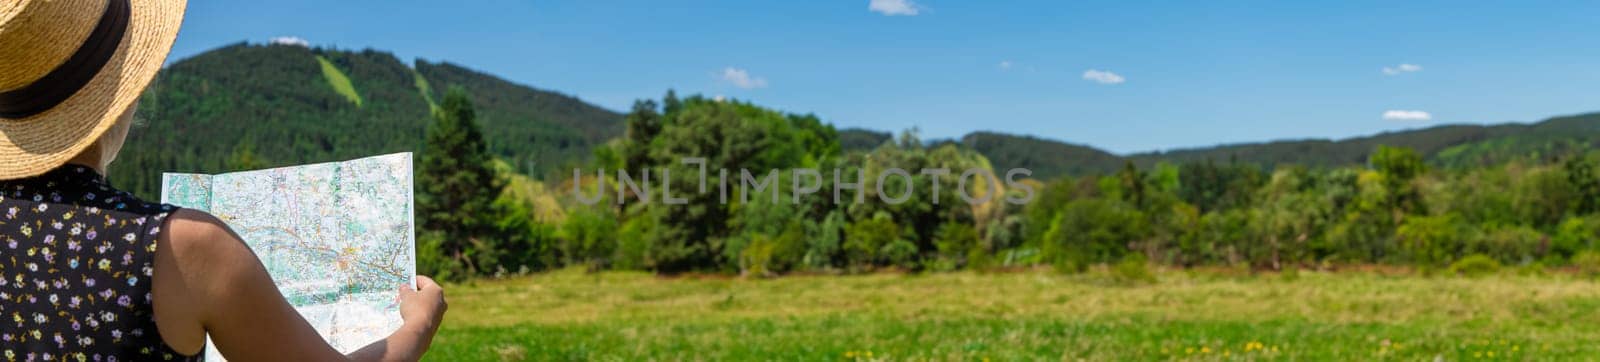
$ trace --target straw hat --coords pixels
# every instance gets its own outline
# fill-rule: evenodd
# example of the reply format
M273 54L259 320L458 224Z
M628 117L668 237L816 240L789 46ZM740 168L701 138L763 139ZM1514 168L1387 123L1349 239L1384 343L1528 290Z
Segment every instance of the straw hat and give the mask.
M178 32L186 6L185 0L0 0L0 180L22 178L41 174L58 167L98 140L137 99L163 65Z

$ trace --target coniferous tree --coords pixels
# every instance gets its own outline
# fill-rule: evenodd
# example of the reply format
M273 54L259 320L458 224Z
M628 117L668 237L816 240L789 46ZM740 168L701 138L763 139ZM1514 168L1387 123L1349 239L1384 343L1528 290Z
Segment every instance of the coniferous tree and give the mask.
M651 140L661 133L663 127L661 114L656 112L657 104L650 100L640 100L635 102L630 113L625 118L626 127L625 136L628 142L624 151L625 155L625 166L632 172L639 172L648 169L651 165L649 159L649 148Z
M666 93L663 99L663 112L668 115L672 115L675 114L682 109L683 105L682 101L677 96L674 90L669 89Z
M432 125L428 129L417 182L420 192L417 209L425 235L422 252L434 254L419 257L432 274L448 276L460 274L473 275L487 272L497 258L494 242L490 239L494 229L494 200L503 188L503 183L493 170L485 141L477 123L474 109L464 90L453 87L445 97Z

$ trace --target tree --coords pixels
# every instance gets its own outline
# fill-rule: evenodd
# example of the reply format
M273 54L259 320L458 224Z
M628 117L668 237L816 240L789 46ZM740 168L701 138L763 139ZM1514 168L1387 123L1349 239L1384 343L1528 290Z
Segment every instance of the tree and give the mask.
M624 163L630 172L638 172L647 170L652 164L649 157L650 143L662 130L662 115L656 112L657 104L650 100L639 100L634 103L632 110L625 118L626 127L625 136L627 142L624 147Z
M1262 178L1258 169L1252 166L1240 164L1219 165L1209 159L1199 162L1192 162L1181 165L1178 172L1178 194L1181 199L1195 206L1202 212L1219 211L1247 205L1250 201L1251 191L1261 184Z
M1044 254L1059 266L1081 271L1090 264L1120 260L1140 240L1148 234L1148 223L1144 214L1131 204L1121 200L1096 198L1070 201L1062 210L1050 231L1045 235Z
M846 258L852 268L866 268L878 264L904 264L911 261L906 249L910 243L902 238L901 226L894 222L890 216L885 213L880 213L874 217L851 224L846 230L846 239L843 247ZM910 253L915 251L915 246L910 246Z
M670 115L675 114L682 109L683 105L682 101L677 96L674 90L669 89L663 98L663 113Z
M1124 200L1130 203L1136 207L1141 207L1145 206L1146 192L1145 174L1136 167L1132 161L1125 161L1123 168L1117 175Z
M1427 170L1420 155L1412 148L1384 146L1380 145L1369 159L1369 165L1383 176L1383 184L1389 193L1390 197L1387 201L1388 207L1395 212L1396 220L1402 214L1423 212L1422 208L1420 194L1412 182L1415 178Z
M236 171L260 169L266 167L268 163L255 153L255 147L250 142L244 142L236 145L227 162L227 168Z
M419 257L419 259L446 261L447 265L422 265L426 274L467 276L483 274L498 260L491 237L497 224L494 202L503 187L503 182L494 171L485 141L477 123L473 106L464 90L454 87L446 95L427 132L417 182L420 192L417 209L426 238L437 246L438 258Z
M1577 156L1569 159L1563 164L1570 183L1575 187L1578 195L1575 207L1578 214L1589 214L1600 210L1600 175L1596 174L1591 158L1583 156Z
M650 165L651 202L620 206L627 221L648 213L654 219L646 253L641 256L642 267L667 273L697 270L729 269L727 263L745 258L742 248L756 241L771 242L774 265L789 264L790 244L785 237L791 229L803 234L805 225L792 228L787 222L771 225L744 225L738 230L729 221L738 218L734 206L740 203L741 169L748 169L763 177L762 170L816 166L816 161L828 158L839 150L836 133L814 117L790 115L738 101L723 101L694 96L681 100L670 94L664 101L671 110L665 115L655 115L653 102L641 101L629 117L630 133L622 146L627 157ZM812 208L809 201L799 206L793 219L822 219L828 211ZM716 170L728 170L729 202L723 202L718 188ZM770 238L763 240L751 239L734 231L763 230ZM704 159L704 165L683 163L685 158ZM682 198L682 203L667 203L667 190L674 199ZM647 171L631 162L628 166L634 172ZM780 182L768 188L787 187L790 183ZM701 170L708 172L702 184Z

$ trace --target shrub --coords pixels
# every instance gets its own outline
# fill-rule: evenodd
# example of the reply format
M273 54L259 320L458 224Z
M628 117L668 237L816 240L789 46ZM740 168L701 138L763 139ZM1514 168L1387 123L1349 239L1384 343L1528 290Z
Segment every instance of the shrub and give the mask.
M799 221L792 221L783 233L775 236L770 236L763 233L757 233L751 236L738 238L748 238L739 252L739 259L737 264L743 274L754 276L768 276L789 271L801 262L805 251L803 227Z
M978 247L978 232L969 224L958 222L948 222L941 225L937 230L934 237L935 245L941 258L947 260L955 262L954 266L963 265L962 260L972 253L981 251Z
M579 208L571 213L557 233L560 239L555 247L567 265L587 264L594 263L603 265L612 255L620 226L616 217L606 210Z
M1120 282L1138 284L1155 282L1156 278L1150 269L1145 255L1141 253L1129 253L1112 268L1113 277Z
M773 239L764 234L757 234L751 238L747 246L740 252L739 264L742 274L749 276L754 276L761 277L768 276L773 272L772 263L772 258L778 243L774 242Z
M1148 222L1144 214L1128 203L1116 200L1096 199L1085 199L1069 202L1045 236L1044 252L1055 260L1068 259L1093 263L1100 263L1116 260L1128 251L1128 243L1148 235Z
M1572 257L1571 264L1578 269L1580 274L1589 277L1600 276L1600 252L1590 251L1581 251Z
M821 223L806 222L806 249L802 258L803 265L810 268L819 269L829 268L836 264L836 255L840 249L841 241L846 224L844 214L838 211L834 211L827 214Z
M851 267L860 268L873 266L880 259L895 259L903 256L901 245L890 246L897 241L901 241L901 228L887 214L855 222L846 228L846 238L843 248L846 259ZM885 255L885 251L895 252L895 255ZM914 255L915 246L911 248Z
M617 246L613 256L612 268L623 270L643 270L650 266L650 247L654 243L653 239L659 237L660 228L655 215L647 212L629 219L619 229L616 242Z
M1589 217L1569 217L1560 224L1554 236L1551 251L1563 257L1573 257L1582 251L1594 249L1596 239L1600 239L1600 219L1590 215Z
M467 276L458 261L451 258L442 251L444 235L440 232L426 231L417 233L417 261L418 273L426 275L431 275L434 279L442 281L463 281Z
M1514 264L1533 261L1544 255L1546 248L1542 245L1547 238L1537 230L1524 226L1496 226L1475 234L1465 246L1464 253L1479 254L1490 256L1502 262Z
M1418 216L1408 217L1396 231L1396 235L1405 253L1412 262L1424 265L1428 264L1441 265L1460 252L1463 246L1461 241L1462 227L1452 215L1444 216Z
M917 246L911 242L903 239L895 239L882 247L878 252L885 264L899 267L907 269L915 269L918 267L917 258Z
M1465 257L1451 264L1449 268L1450 273L1452 274L1470 277L1477 277L1495 273L1501 268L1501 264L1494 259L1488 256L1480 254L1474 254Z
M1548 274L1544 262L1531 262L1517 268L1518 275L1525 276L1544 276Z

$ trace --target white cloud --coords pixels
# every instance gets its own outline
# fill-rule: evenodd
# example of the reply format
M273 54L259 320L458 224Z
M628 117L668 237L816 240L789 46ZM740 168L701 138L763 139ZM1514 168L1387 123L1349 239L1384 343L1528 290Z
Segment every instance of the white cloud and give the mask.
M1120 84L1125 82L1125 78L1117 74L1110 71L1104 71L1093 69L1091 69L1084 72L1082 76L1083 79L1095 82L1101 84L1113 85L1114 84Z
M870 11L889 16L914 16L919 14L921 7L911 0L870 0L869 7Z
M1418 65L1405 63L1392 67L1383 67L1382 70L1385 75L1396 75L1404 73L1415 72L1421 71L1423 68Z
M1011 69L1014 65L1012 61L1008 60L1001 60L997 65L998 68L1002 70L1007 70Z
M310 43L305 39L294 36L282 36L269 39L269 43L273 45L283 45L292 46L309 47Z
M1386 120L1399 121L1427 121L1432 119L1431 114L1427 112L1418 110L1388 110L1383 113L1382 118Z
M766 88L767 82L764 78L751 76L746 70L732 67L726 67L719 76L722 80L730 83L737 87L745 89Z

